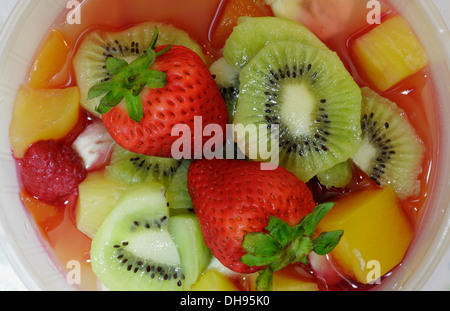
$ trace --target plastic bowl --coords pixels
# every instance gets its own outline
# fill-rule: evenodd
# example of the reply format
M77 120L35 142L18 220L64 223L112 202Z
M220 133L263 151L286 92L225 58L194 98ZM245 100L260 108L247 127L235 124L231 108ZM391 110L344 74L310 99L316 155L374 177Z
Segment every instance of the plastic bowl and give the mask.
M0 35L0 127L0 209L0 242L9 261L26 287L31 290L77 290L66 281L65 267L55 260L50 248L42 238L32 219L26 211L19 198L19 189L15 164L11 154L8 136L8 131L15 95L19 85L25 81L25 77L37 49L46 33L67 5L68 0L20 0L17 4L10 17L6 22ZM431 275L450 244L450 205L450 127L448 123L440 122L439 173L434 192L417 237L412 245L399 270L394 276L382 282L378 289L387 290L420 290ZM391 0L394 5L410 23L427 50L432 61L431 68L442 120L450 120L450 106L446 101L450 96L450 51L450 36L446 25L431 2L418 0Z

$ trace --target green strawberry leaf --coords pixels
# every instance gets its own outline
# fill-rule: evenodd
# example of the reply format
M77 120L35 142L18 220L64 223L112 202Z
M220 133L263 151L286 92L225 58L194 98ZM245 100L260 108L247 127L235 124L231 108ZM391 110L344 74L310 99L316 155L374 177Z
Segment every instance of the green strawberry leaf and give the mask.
M264 266L269 265L275 261L278 260L278 255L265 257L266 256L259 256L251 254L246 254L242 256L240 261L245 264L249 266Z
M106 69L110 75L114 75L118 73L121 69L128 65L127 61L126 61L123 59L111 57L109 57L106 61Z
M127 112L130 118L134 121L138 123L142 120L143 116L143 110L142 101L139 95L137 96L133 95L131 92L129 92L125 94L126 107L127 111Z
M243 248L250 254L258 256L272 256L278 253L281 249L281 245L271 236L264 233L254 232L245 235L242 244Z
M152 38L150 42L149 47L147 51L150 50L154 50L156 45L159 34L159 31L156 26L155 29L155 30L153 34Z
M269 231L273 238L277 240L281 245L284 245L291 240L293 236L293 232L290 226L284 221L278 218L271 216L267 227L266 228L267 231Z
M105 105L101 103L97 106L96 111L100 114L104 114L109 112L113 107L110 107Z
M319 223L326 214L332 209L335 204L336 203L324 203L315 207L315 209L309 214L304 217L300 223L295 227L299 227L294 230L298 230L300 227L304 235L309 236L313 236Z
M165 73L159 71L153 70L147 70L142 74L142 78L145 83L146 81L145 86L152 88L159 88L164 87L166 86L166 82L167 76Z
M343 230L336 230L338 231L327 232L321 233L320 236L312 240L314 252L319 255L325 255L332 251L339 242L343 234Z
M242 256L240 261L249 266L266 266L265 270L261 272L256 281L256 289L265 291L271 290L273 279L272 273L281 269L292 263L301 262L307 264L307 255L313 251L320 255L325 255L332 251L339 242L343 234L342 230L323 233L316 237L317 226L322 219L333 207L335 203L324 203L315 207L313 211L302 219L299 224L291 228L287 223L282 220L275 217L271 217L266 228L267 233L257 232L250 233L245 235L242 243L242 247L247 253Z
M103 95L107 93L111 90L112 86L111 87L111 82L107 81L109 82L102 82L95 85L89 90L88 97L89 101L91 99L93 99Z
M157 57L165 53L171 49L173 47L169 45L170 46L168 46L164 49L160 51L157 53L156 54Z
M148 48L145 52L130 63L123 59L110 57L106 61L106 69L110 77L109 81L105 82L100 82L92 87L89 91L88 96L88 100L90 100L104 95L96 109L99 114L105 114L125 99L125 104L129 117L136 122L140 122L143 117L143 108L140 94L145 87L156 88L166 87L167 77L165 73L154 70L150 70L151 65L155 62L156 58L171 49L171 45L156 53L154 49L159 35L158 29L155 26L153 37Z
M260 275L257 277L256 282L256 290L259 291L270 291L272 290L273 282L273 270L269 267L267 267L264 271L260 271Z
M120 90L116 88L108 92L105 97L102 98L100 102L101 104L102 105L107 107L111 107L111 108L117 105L121 102L124 97L124 96Z

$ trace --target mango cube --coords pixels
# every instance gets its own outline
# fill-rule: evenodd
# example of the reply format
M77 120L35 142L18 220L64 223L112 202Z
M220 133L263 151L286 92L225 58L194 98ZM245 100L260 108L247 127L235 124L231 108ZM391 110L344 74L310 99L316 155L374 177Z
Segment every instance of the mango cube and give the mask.
M395 16L385 21L367 33L356 39L353 43L351 47L353 55L362 76L370 82L380 91L386 91L404 79L421 70L429 64L429 57L410 27L404 19L400 16Z
M57 140L62 138L70 132L78 122L80 113L80 108L79 104L80 94L77 87L72 87L64 89L36 89L26 86L22 86L17 93L13 109L12 118L9 130L9 139L16 158L22 158L29 145L40 140L47 140L52 139Z
M213 269L210 269L205 272L191 288L191 291L238 291L237 286L225 275Z
M60 81L53 81L65 66L68 60L70 49L62 35L54 29L48 36L44 42L33 63L29 77L29 86L36 88L46 88L51 87L56 84ZM69 70L66 70L65 75L66 73L68 79Z
M412 225L399 204L394 192L391 188L385 188L370 188L346 195L337 200L333 209L323 218L318 227L318 232L324 232L342 229L344 233L339 243L330 254L344 273L362 283L366 284L374 282L401 262L411 242L413 235Z

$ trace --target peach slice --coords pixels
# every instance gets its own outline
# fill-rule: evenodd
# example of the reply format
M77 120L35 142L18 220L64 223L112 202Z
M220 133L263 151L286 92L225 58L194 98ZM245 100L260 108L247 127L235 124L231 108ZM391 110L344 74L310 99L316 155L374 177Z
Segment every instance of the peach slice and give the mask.
M80 95L77 87L72 87L65 89L36 89L26 86L22 86L18 91L13 108L13 112L9 130L9 135L10 143L16 158L22 158L26 150L31 144L40 140L47 140L52 139L57 140L62 138L69 133L78 121L80 113L79 102Z
M64 38L57 30L52 30L44 42L33 63L29 76L29 86L36 88L50 88L62 83L62 80L67 80L69 74L68 70L63 71L68 59L70 49Z
M47 232L50 231L59 225L63 221L64 213L60 210L64 207L61 207L45 203L33 197L29 194L23 189L20 193L20 197L25 206L32 216L42 234L47 238Z

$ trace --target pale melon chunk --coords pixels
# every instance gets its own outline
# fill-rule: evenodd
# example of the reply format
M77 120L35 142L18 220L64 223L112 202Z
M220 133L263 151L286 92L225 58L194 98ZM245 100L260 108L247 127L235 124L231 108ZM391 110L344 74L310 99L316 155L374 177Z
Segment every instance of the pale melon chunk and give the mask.
M76 209L76 224L78 229L92 239L98 229L115 206L126 188L126 186L106 178L103 171L96 171L88 174L86 178L79 186L79 197Z

